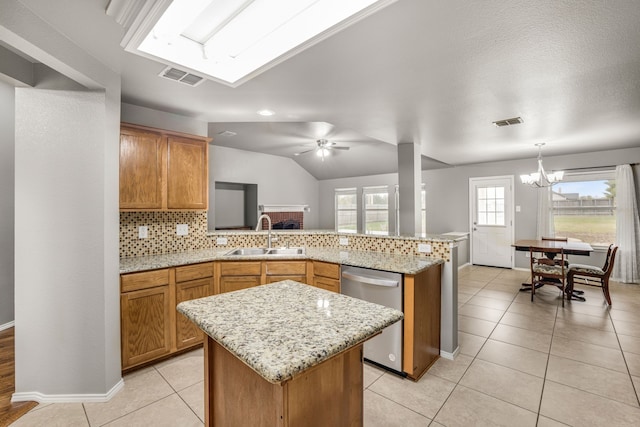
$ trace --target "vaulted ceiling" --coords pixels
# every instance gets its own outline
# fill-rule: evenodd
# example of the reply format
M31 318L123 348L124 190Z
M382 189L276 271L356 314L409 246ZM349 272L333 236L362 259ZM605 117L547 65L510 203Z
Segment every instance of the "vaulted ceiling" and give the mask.
M640 146L640 2L633 0L595 1L400 0L285 61L236 88L209 81L194 88L157 77L167 65L126 52L119 46L126 29L105 13L108 0L21 0L26 6L108 66L122 74L122 101L206 120L215 144L290 157L321 179L343 176L392 172L397 169L394 145L403 142L420 143L424 169L536 156L536 142L545 142L544 156ZM351 148L337 152L332 162L322 162L313 155L295 155L324 137ZM523 124L496 128L492 121L520 116ZM265 118L255 113L265 107L277 113ZM226 130L237 133L232 137L218 134Z

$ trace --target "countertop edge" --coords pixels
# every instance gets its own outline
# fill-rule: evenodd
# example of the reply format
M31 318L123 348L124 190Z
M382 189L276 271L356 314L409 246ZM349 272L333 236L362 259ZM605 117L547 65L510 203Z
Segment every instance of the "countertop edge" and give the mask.
M435 265L444 264L444 259L437 258L369 251L339 250L332 248L307 248L305 254L299 255L280 255L276 256L270 255L232 256L226 255L229 249L222 250L208 249L140 257L120 258L120 274L126 274L207 262L218 261L261 261L265 260L282 261L308 260L328 262L343 265L375 269L405 274L417 274ZM400 267L390 268L386 264L383 269L376 263L363 261L363 258L368 256L373 257L392 257L403 258L405 262L415 262L424 264L413 268ZM134 262L139 261L145 265L139 266L122 266L128 261ZM361 257L355 260L350 256Z

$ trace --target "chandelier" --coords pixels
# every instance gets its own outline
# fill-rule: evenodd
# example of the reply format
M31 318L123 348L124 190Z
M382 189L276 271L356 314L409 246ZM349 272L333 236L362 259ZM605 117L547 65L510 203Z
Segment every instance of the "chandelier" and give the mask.
M546 173L542 164L542 146L546 145L543 143L538 143L534 145L537 146L539 151L537 160L538 164L537 172L532 173L520 176L522 183L535 187L548 187L557 182L559 182L563 179L564 171L559 171L551 173Z

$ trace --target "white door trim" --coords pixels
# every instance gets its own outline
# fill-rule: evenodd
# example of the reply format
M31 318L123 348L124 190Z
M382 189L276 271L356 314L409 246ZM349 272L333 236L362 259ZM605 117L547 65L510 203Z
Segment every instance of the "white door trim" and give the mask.
M506 207L510 212L511 217L510 232L510 240L513 244L515 237L515 212L514 175L502 175L500 176L474 177L469 177L469 192L468 190L469 198L468 216L469 222L469 262L472 266L474 264L473 257L473 243L474 235L473 230L474 226L473 221L473 210L475 194L473 190L474 184L479 181L498 179L509 179L511 196L510 205ZM511 247L511 264L510 268L514 269L515 263L514 251Z

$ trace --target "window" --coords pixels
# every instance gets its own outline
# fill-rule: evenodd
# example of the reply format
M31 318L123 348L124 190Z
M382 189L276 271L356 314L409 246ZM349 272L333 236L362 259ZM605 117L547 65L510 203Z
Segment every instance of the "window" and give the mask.
M335 189L335 212L336 216L335 221L336 227L336 231L346 233L357 233L357 197L355 188L348 188L346 189Z
M364 230L366 234L389 235L389 213L388 209L389 205L388 186L380 186L378 187L363 187L364 225Z
M477 187L477 221L478 225L489 226L505 226L505 196L504 187L500 186L489 186L487 187Z
M615 170L566 173L562 182L554 184L552 188L552 200L555 232L556 236L566 237L580 240L596 246L600 245L607 246L615 241L616 235L616 206L615 199L616 193Z
M426 194L425 185L423 182L421 185L421 211L422 237L426 237ZM395 199L396 221L396 235L400 235L399 216L400 216L399 207L399 187L397 184L395 187Z

